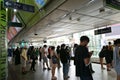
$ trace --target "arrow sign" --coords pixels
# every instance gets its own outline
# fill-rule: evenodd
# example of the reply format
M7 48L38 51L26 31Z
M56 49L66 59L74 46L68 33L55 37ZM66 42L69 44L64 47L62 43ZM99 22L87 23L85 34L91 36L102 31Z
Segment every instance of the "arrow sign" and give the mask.
M9 6L13 5L11 3L7 2L5 2L5 5Z
M8 0L4 0L4 6L8 8L12 8L25 11L30 12L35 12L35 7L34 6L21 3L15 2Z

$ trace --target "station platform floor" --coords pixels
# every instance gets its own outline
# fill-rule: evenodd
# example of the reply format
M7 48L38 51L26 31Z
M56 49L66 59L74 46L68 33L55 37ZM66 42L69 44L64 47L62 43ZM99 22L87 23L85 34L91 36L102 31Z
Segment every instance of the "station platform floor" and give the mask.
M42 62L37 61L36 66L36 70L35 72L31 71L29 71L30 65L29 63L27 66L27 70L28 70L27 74L23 75L22 73L21 75L21 68L20 66L22 65L18 65L10 64L8 66L9 71L8 69L9 76L8 74L8 80L51 80L51 70L44 70L43 72L42 63ZM92 74L94 79L95 80L116 80L116 74L114 70L115 69L111 69L111 71L107 71L106 69L104 70L101 69L100 64L92 63L93 69L93 70L96 72ZM80 78L75 76L75 67L73 63L73 61L71 61L71 62L70 66L71 65L69 69L69 74L70 78L67 80L80 80ZM63 79L62 66L59 70L57 67L55 75L57 78L57 80L65 80ZM104 67L106 68L105 64Z

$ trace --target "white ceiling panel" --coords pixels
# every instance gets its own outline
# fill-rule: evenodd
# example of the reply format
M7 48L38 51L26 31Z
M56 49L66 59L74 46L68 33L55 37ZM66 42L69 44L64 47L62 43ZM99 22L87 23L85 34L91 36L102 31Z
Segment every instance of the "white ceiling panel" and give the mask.
M117 23L119 23L120 21L120 11L113 9L107 8L103 6L103 0L66 0L66 2L43 19L40 21L26 33L24 39L29 40L31 40L33 42L38 42L46 38L47 39L61 36L70 34L87 30L91 30L90 29L102 27ZM100 12L101 7L102 8L106 9L102 12ZM34 35L34 33L36 33L39 35Z

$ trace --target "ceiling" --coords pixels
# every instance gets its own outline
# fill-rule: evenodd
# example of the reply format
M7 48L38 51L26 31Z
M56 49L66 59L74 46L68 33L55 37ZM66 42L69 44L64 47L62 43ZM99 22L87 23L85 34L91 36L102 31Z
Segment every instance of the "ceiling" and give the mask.
M27 41L34 42L39 42L45 40L43 39L48 39L65 35L71 34L77 32L81 32L87 30L93 29L101 27L106 26L113 24L120 23L120 11L106 7L103 4L103 0L71 0L67 0L66 2L56 9L51 13L43 19L36 24L35 26L30 29L29 30L25 35L24 33L23 39ZM35 35L36 34L38 35Z

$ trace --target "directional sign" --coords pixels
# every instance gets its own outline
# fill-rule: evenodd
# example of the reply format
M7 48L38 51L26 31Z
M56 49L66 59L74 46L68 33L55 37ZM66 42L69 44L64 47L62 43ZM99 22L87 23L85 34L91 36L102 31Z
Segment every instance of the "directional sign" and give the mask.
M106 27L108 28L99 29L94 31L95 36L96 35L101 34L108 33L112 32L111 27Z
M31 12L35 12L35 7L34 6L21 3L15 2L8 0L4 0L4 6L8 8L12 8L25 11Z

